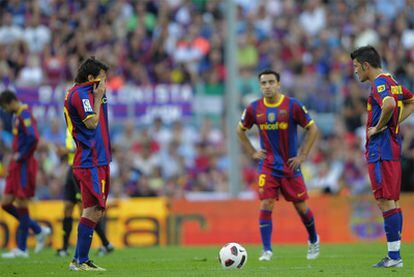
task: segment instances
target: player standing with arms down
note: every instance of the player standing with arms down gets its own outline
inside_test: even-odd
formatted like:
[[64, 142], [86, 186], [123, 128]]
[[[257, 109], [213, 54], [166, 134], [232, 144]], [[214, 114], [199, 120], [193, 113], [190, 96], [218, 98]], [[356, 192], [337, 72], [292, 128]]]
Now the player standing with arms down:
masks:
[[[271, 70], [265, 70], [258, 75], [263, 97], [251, 103], [244, 111], [237, 130], [239, 138], [246, 153], [255, 160], [259, 161], [259, 197], [261, 201], [259, 223], [264, 252], [258, 260], [263, 261], [269, 261], [272, 256], [271, 240], [272, 226], [272, 212], [275, 201], [279, 196], [279, 190], [287, 201], [292, 202], [307, 230], [309, 237], [307, 259], [315, 259], [319, 254], [319, 237], [316, 232], [313, 214], [306, 204], [308, 196], [299, 165], [306, 159], [318, 134], [318, 130], [305, 108], [298, 100], [284, 95], [280, 91], [280, 74]], [[261, 149], [256, 150], [253, 146], [245, 133], [246, 130], [251, 128], [254, 124], [258, 126], [260, 137]], [[297, 139], [297, 124], [306, 130], [306, 136], [298, 154]]]
[[97, 223], [103, 215], [110, 185], [109, 164], [111, 160], [111, 152], [108, 122], [106, 88], [106, 72], [109, 67], [92, 57], [84, 61], [80, 66], [77, 73], [74, 86], [66, 93], [64, 104], [64, 110], [67, 126], [77, 146], [73, 163], [73, 174], [81, 189], [81, 194], [83, 210], [78, 227], [77, 244], [73, 261], [69, 265], [69, 270], [82, 271], [104, 271], [106, 270], [94, 264], [88, 257], [92, 240], [93, 232]]
[[[8, 213], [19, 220], [19, 224], [16, 236], [17, 248], [1, 255], [5, 258], [28, 257], [27, 244], [27, 240], [29, 233], [29, 229], [32, 229], [35, 234], [37, 242], [35, 252], [39, 252], [44, 246], [45, 239], [46, 235], [50, 234], [50, 228], [44, 227], [40, 227], [38, 223], [30, 218], [28, 207], [29, 199], [35, 195], [37, 167], [37, 161], [34, 156], [35, 151], [39, 140], [39, 134], [37, 128], [37, 124], [28, 106], [20, 102], [15, 94], [12, 91], [6, 90], [0, 94], [0, 107], [4, 110], [15, 115], [13, 131], [13, 153], [11, 161], [8, 168], [8, 174], [6, 178], [6, 184], [2, 204], [2, 208]], [[15, 202], [16, 206], [12, 204]]]
[[378, 268], [383, 267], [402, 267], [403, 263], [400, 254], [400, 249], [402, 226], [402, 213], [398, 202], [400, 194], [401, 180], [401, 137], [399, 133], [399, 123], [408, 117], [414, 110], [414, 95], [404, 87], [398, 84], [389, 74], [385, 74], [382, 69], [380, 56], [374, 47], [366, 46], [357, 49], [349, 55], [353, 61], [354, 71], [361, 82], [369, 81], [371, 85], [371, 91], [368, 99], [367, 108], [368, 113], [367, 128], [366, 156], [373, 193], [379, 207], [383, 214], [384, 224], [388, 247], [388, 255], [372, 267]]

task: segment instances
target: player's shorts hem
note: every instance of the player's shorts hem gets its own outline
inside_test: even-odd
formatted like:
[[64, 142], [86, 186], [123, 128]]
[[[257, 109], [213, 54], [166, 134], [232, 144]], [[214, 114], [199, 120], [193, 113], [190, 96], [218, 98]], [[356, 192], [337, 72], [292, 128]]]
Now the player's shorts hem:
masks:
[[83, 208], [87, 208], [96, 206], [105, 209], [106, 205], [106, 202], [109, 190], [110, 178], [109, 166], [97, 166], [99, 167], [87, 168], [74, 168], [73, 172], [76, 180], [80, 187], [82, 199], [82, 204]]
[[[279, 200], [279, 194], [283, 195], [284, 199], [289, 202], [301, 202], [306, 200], [309, 198], [305, 184], [302, 175], [289, 177], [280, 177], [272, 175], [270, 172], [262, 171], [259, 177], [259, 200], [272, 199]], [[260, 186], [260, 182], [264, 182], [261, 188]], [[261, 176], [264, 175], [264, 177]]]
[[382, 199], [398, 201], [400, 197], [401, 181], [401, 161], [395, 161], [381, 160], [374, 163], [368, 163], [368, 171], [371, 183], [371, 186], [374, 197], [377, 200]]

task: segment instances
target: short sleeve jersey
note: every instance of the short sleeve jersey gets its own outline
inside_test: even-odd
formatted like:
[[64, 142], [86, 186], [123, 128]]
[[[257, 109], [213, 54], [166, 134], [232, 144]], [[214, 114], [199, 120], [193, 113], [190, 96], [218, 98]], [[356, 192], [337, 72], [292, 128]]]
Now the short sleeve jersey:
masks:
[[304, 105], [294, 98], [281, 95], [278, 102], [274, 104], [267, 103], [264, 98], [252, 102], [243, 112], [240, 123], [240, 127], [244, 129], [250, 129], [253, 125], [257, 125], [259, 130], [261, 148], [265, 150], [267, 154], [265, 159], [259, 163], [259, 167], [267, 167], [271, 169], [274, 176], [283, 177], [301, 176], [301, 169], [293, 170], [288, 166], [288, 159], [297, 156], [298, 144], [297, 125], [306, 128], [314, 123], [307, 111]]
[[107, 98], [105, 94], [102, 99], [99, 122], [96, 129], [88, 129], [84, 122], [95, 114], [93, 109], [94, 105], [93, 87], [93, 83], [89, 82], [88, 83], [76, 84], [68, 91], [65, 97], [64, 108], [65, 117], [68, 129], [76, 144], [76, 149], [73, 162], [73, 168], [89, 168], [99, 166], [108, 165], [111, 160], [111, 147], [108, 126]]
[[31, 157], [34, 153], [39, 139], [39, 135], [36, 121], [32, 114], [27, 105], [22, 104], [16, 114], [15, 114], [13, 130], [13, 142], [12, 147], [14, 153], [19, 153], [19, 157], [18, 160], [24, 160]]
[[400, 85], [388, 74], [381, 74], [376, 78], [371, 86], [371, 91], [368, 99], [367, 106], [368, 117], [366, 126], [368, 132], [368, 128], [376, 126], [380, 118], [383, 102], [387, 98], [393, 98], [397, 104], [389, 121], [385, 130], [373, 136], [366, 141], [366, 157], [368, 162], [371, 163], [381, 160], [391, 160], [396, 161], [400, 160], [401, 154], [401, 137], [399, 131], [399, 121], [403, 108], [403, 103], [406, 101], [413, 101], [414, 94], [404, 87]]

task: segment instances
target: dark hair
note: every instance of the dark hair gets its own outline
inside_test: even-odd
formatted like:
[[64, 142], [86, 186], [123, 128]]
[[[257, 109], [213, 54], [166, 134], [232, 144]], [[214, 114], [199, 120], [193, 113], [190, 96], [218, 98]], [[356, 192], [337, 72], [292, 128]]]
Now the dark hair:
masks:
[[356, 59], [361, 64], [365, 62], [369, 63], [372, 67], [377, 68], [381, 68], [381, 58], [379, 54], [376, 49], [372, 46], [368, 45], [358, 48], [351, 53], [350, 56], [352, 60]]
[[10, 90], [6, 89], [8, 90], [4, 90], [0, 95], [0, 106], [6, 105], [11, 103], [14, 99], [15, 100], [17, 101], [18, 99], [15, 93]]
[[267, 69], [262, 71], [258, 74], [258, 78], [259, 80], [261, 76], [264, 75], [271, 74], [275, 76], [277, 81], [279, 82], [280, 80], [280, 74], [277, 72], [270, 69]]
[[74, 82], [80, 84], [78, 83], [83, 83], [88, 81], [88, 75], [92, 75], [93, 77], [97, 77], [99, 74], [101, 69], [105, 71], [105, 73], [108, 69], [108, 66], [100, 61], [96, 60], [94, 56], [91, 57], [83, 61], [81, 65], [79, 66]]

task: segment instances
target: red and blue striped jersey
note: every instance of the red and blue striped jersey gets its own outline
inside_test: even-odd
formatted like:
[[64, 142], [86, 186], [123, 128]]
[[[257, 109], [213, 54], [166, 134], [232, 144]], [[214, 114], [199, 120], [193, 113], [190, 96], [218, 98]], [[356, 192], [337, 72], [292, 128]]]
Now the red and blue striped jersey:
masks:
[[370, 164], [379, 160], [392, 160], [396, 161], [400, 160], [401, 152], [401, 137], [399, 133], [399, 121], [403, 108], [403, 102], [414, 98], [414, 96], [412, 92], [400, 85], [388, 74], [380, 74], [371, 85], [371, 90], [367, 104], [368, 117], [366, 127], [368, 132], [368, 128], [376, 126], [380, 118], [383, 101], [388, 97], [394, 98], [397, 104], [389, 121], [385, 130], [373, 136], [366, 141], [366, 159]]
[[84, 123], [88, 119], [95, 114], [93, 110], [94, 104], [93, 85], [92, 81], [87, 83], [76, 84], [68, 91], [65, 97], [64, 108], [65, 117], [68, 129], [72, 136], [76, 144], [76, 148], [73, 163], [73, 168], [89, 168], [99, 166], [108, 165], [111, 160], [111, 148], [108, 124], [107, 98], [105, 94], [102, 99], [99, 122], [96, 129], [88, 129]]
[[27, 105], [21, 105], [15, 116], [14, 120], [13, 131], [13, 141], [12, 148], [14, 153], [19, 153], [18, 161], [25, 160], [33, 156], [37, 146], [39, 139], [39, 135], [36, 121], [32, 114]]
[[297, 128], [298, 125], [304, 128], [306, 128], [314, 123], [304, 106], [296, 99], [281, 94], [279, 101], [273, 104], [267, 103], [265, 98], [260, 99], [253, 102], [244, 110], [240, 123], [240, 127], [244, 129], [250, 129], [254, 124], [258, 126], [259, 131], [261, 148], [266, 150], [266, 158], [259, 163], [259, 168], [264, 167], [272, 169], [273, 175], [280, 177], [292, 177], [301, 175], [301, 169], [293, 171], [288, 164], [288, 159], [297, 156], [298, 145]]

